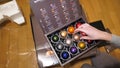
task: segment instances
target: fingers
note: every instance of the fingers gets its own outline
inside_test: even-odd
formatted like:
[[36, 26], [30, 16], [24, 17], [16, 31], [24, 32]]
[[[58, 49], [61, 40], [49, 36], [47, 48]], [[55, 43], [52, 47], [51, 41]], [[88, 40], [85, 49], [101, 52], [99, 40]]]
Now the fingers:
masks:
[[82, 27], [83, 29], [82, 25], [78, 27], [74, 32], [75, 33], [82, 31]]
[[79, 31], [84, 32], [84, 27], [82, 25], [74, 31], [74, 33], [81, 32]]
[[75, 33], [80, 32], [80, 29], [77, 29], [73, 32]]
[[80, 39], [92, 39], [90, 37], [86, 36], [81, 36]]
[[[77, 28], [74, 32], [75, 33], [80, 32], [84, 32], [84, 33], [88, 32], [88, 29], [87, 29], [89, 26], [90, 25], [86, 23], [84, 24], [83, 24]], [[89, 35], [85, 36], [83, 36], [79, 39], [91, 39], [89, 36]]]

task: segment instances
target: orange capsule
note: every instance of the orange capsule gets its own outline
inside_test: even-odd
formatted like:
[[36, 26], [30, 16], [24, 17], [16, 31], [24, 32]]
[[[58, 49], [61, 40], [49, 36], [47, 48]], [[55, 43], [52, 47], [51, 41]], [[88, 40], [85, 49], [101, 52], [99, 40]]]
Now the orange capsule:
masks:
[[71, 27], [68, 27], [68, 33], [72, 34], [73, 33], [74, 33], [75, 28], [73, 26], [69, 26]]

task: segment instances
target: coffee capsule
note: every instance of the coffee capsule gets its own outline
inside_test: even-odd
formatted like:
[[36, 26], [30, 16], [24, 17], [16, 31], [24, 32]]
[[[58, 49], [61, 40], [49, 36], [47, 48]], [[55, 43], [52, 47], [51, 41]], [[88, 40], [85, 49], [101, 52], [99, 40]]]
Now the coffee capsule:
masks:
[[61, 43], [60, 42], [57, 46], [58, 51], [59, 50], [62, 50], [64, 47], [65, 46]]
[[79, 39], [80, 41], [80, 35], [76, 34], [74, 35], [73, 36], [74, 40], [78, 41]]
[[81, 50], [82, 49], [86, 48], [86, 46], [85, 42], [78, 42], [78, 46]]
[[73, 26], [69, 26], [71, 27], [68, 27], [68, 33], [73, 34], [75, 29]]
[[53, 35], [52, 38], [53, 43], [54, 42], [58, 42], [59, 38], [57, 35]]
[[67, 31], [61, 31], [60, 33], [61, 37], [65, 38], [67, 35]]
[[71, 46], [70, 51], [72, 54], [76, 54], [78, 51], [76, 47], [72, 47]]
[[72, 39], [67, 38], [65, 41], [66, 44], [69, 45], [72, 43]]
[[69, 57], [69, 53], [67, 51], [63, 51], [61, 54], [61, 57], [64, 59], [68, 59]]

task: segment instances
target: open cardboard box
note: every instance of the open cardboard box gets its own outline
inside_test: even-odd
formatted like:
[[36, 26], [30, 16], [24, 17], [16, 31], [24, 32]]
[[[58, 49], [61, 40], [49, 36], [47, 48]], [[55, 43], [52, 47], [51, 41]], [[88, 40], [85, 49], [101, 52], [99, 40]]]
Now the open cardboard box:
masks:
[[[33, 34], [36, 48], [38, 59], [39, 66], [42, 68], [43, 67], [47, 67], [52, 66], [58, 64], [59, 64], [59, 63], [54, 53], [51, 54], [51, 48], [45, 37], [45, 33], [46, 34], [50, 32], [53, 31], [53, 30], [61, 27], [61, 25], [65, 25], [66, 23], [68, 24], [82, 17], [85, 22], [87, 22], [87, 19], [82, 7], [80, 3], [79, 4], [79, 0], [51, 0], [53, 1], [49, 0], [42, 0], [38, 1], [34, 0], [31, 0], [30, 3], [31, 9], [33, 13], [33, 15], [31, 17], [31, 22], [33, 30]], [[95, 56], [97, 52], [97, 48], [94, 48], [92, 49], [83, 55], [78, 58], [77, 59], [77, 60], [80, 59], [88, 57]], [[48, 53], [50, 50], [50, 55], [48, 55]], [[100, 22], [102, 21], [97, 21]]]
[[[48, 55], [47, 52], [52, 50], [50, 47], [50, 46], [47, 41], [44, 34], [42, 29], [39, 24], [36, 20], [37, 19], [33, 16], [31, 16], [31, 22], [33, 33], [34, 40], [37, 54], [38, 62], [39, 66], [42, 67], [47, 67], [59, 64], [59, 63], [55, 55], [56, 54], [52, 54]], [[96, 55], [97, 53], [97, 48], [96, 47], [92, 49], [83, 55], [76, 59], [77, 60], [79, 60], [85, 58], [91, 57]]]

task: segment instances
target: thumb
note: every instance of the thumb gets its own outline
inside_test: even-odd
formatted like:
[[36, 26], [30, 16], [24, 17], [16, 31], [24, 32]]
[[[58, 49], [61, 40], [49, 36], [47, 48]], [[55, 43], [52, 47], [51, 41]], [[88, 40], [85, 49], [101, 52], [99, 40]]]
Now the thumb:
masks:
[[80, 37], [80, 39], [89, 39], [91, 38], [87, 36], [84, 36]]

